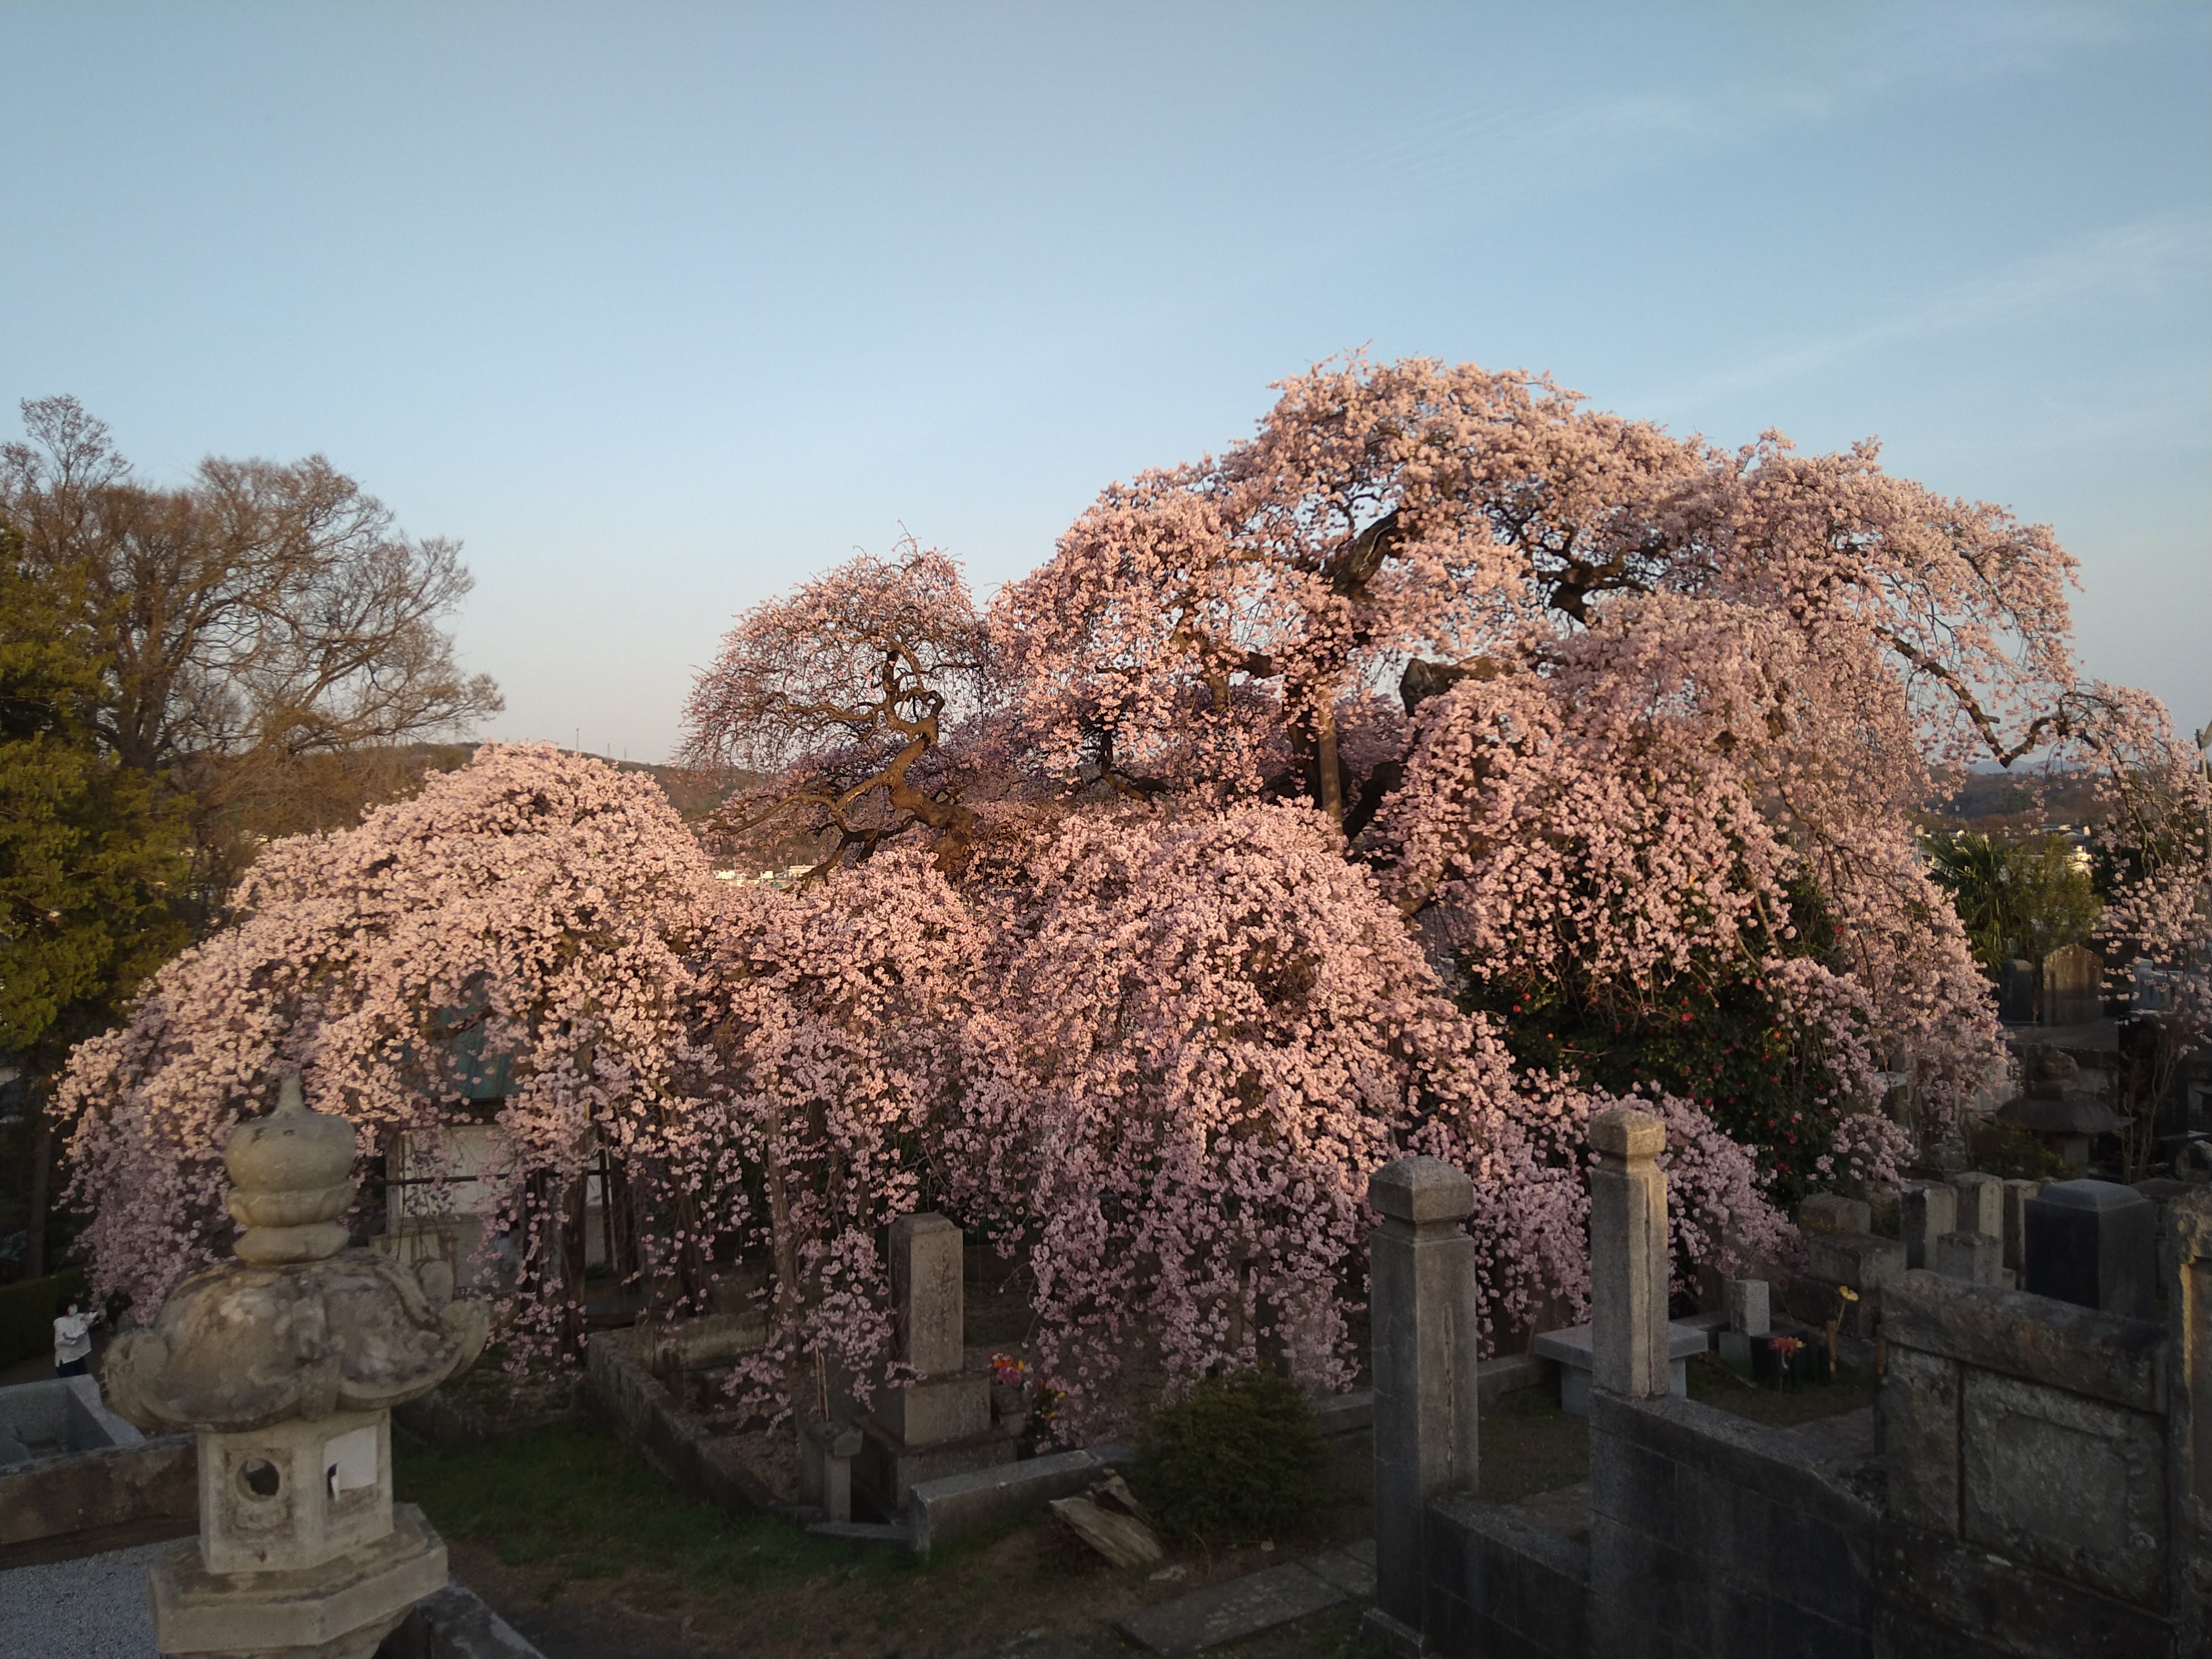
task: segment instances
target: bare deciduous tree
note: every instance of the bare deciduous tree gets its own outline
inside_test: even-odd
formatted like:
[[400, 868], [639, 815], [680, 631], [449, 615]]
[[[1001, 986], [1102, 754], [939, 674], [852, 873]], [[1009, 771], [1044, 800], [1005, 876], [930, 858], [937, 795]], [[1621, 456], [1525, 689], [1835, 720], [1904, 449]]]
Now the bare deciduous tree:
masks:
[[319, 455], [289, 465], [209, 458], [183, 489], [154, 489], [136, 478], [102, 423], [67, 397], [27, 401], [21, 407], [28, 441], [0, 447], [0, 509], [21, 532], [30, 566], [73, 572], [86, 598], [91, 634], [111, 664], [96, 724], [124, 765], [159, 779], [192, 801], [203, 895], [218, 898], [257, 840], [251, 803], [270, 791], [270, 775], [311, 757], [457, 732], [503, 707], [492, 680], [461, 671], [441, 623], [472, 586], [455, 542], [402, 534], [388, 509]]

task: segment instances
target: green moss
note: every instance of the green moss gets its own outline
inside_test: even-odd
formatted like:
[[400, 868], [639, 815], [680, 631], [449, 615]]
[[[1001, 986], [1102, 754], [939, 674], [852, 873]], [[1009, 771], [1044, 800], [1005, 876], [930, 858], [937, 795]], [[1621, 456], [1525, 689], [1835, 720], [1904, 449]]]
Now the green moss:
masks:
[[1295, 1384], [1270, 1370], [1249, 1370], [1202, 1382], [1187, 1396], [1153, 1413], [1139, 1437], [1134, 1480], [1137, 1492], [1170, 1535], [1212, 1546], [1262, 1540], [1309, 1527], [1321, 1505], [1319, 1476], [1327, 1452], [1310, 1407]]

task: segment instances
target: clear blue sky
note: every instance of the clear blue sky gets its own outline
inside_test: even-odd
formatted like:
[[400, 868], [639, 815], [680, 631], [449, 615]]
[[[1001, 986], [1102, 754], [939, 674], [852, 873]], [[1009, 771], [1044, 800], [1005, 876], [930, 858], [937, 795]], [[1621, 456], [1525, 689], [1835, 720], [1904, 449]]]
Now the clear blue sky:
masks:
[[2091, 672], [2156, 690], [2189, 727], [2212, 720], [2212, 5], [1049, 6], [8, 3], [0, 6], [0, 399], [74, 392], [152, 477], [179, 481], [201, 454], [327, 455], [392, 505], [409, 531], [460, 538], [478, 585], [457, 626], [465, 659], [502, 683], [509, 709], [487, 732], [662, 757], [690, 679], [736, 611], [905, 527], [963, 558], [980, 587], [1018, 575], [1109, 480], [1217, 449], [1250, 429], [1274, 380], [1346, 348], [1547, 369], [1601, 404], [1735, 444], [1775, 426], [1815, 449], [1879, 434], [1894, 470], [2052, 524], [2084, 565], [2078, 628]]

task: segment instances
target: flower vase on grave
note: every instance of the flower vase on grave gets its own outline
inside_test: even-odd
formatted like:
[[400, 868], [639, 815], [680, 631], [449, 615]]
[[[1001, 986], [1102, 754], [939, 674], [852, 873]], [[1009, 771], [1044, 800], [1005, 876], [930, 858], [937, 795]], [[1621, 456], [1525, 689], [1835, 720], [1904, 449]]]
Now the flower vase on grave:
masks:
[[1755, 1385], [1779, 1388], [1781, 1384], [1781, 1358], [1774, 1347], [1778, 1339], [1771, 1334], [1753, 1336], [1749, 1341], [1751, 1377]]
[[1772, 1339], [1770, 1346], [1778, 1364], [1778, 1386], [1786, 1392], [1797, 1392], [1802, 1386], [1807, 1367], [1807, 1347], [1800, 1339], [1784, 1336]]
[[1830, 1385], [1832, 1381], [1832, 1370], [1826, 1342], [1815, 1340], [1808, 1343], [1800, 1356], [1800, 1366], [1803, 1379], [1821, 1386]]

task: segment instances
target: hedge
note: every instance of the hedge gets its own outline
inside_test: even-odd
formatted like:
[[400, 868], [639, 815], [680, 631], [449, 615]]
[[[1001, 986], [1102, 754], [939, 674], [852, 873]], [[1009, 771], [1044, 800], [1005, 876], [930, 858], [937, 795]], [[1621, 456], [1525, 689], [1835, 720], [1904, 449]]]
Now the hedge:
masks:
[[84, 1295], [86, 1271], [81, 1267], [0, 1288], [0, 1366], [9, 1366], [43, 1352], [51, 1357], [54, 1341], [53, 1325], [58, 1298], [68, 1294]]

